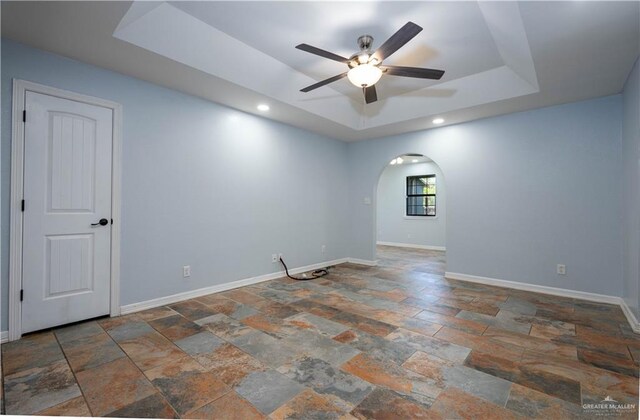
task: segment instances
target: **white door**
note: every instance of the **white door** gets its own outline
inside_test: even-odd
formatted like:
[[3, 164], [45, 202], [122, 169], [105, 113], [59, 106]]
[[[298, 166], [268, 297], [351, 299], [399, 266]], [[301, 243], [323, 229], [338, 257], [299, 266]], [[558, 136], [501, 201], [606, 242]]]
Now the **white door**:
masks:
[[28, 332], [108, 314], [110, 310], [110, 255], [111, 249], [112, 109], [27, 91], [25, 99], [26, 111], [24, 158], [24, 201], [22, 333]]

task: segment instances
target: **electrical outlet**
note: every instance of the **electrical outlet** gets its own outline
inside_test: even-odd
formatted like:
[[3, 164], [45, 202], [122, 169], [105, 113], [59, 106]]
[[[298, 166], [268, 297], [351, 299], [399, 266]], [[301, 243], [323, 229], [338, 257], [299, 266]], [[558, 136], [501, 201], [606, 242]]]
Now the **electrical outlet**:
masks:
[[188, 264], [187, 266], [183, 266], [183, 277], [186, 278], [191, 276], [191, 268]]
[[272, 263], [277, 263], [279, 261], [278, 256], [278, 254], [272, 254]]
[[323, 255], [326, 251], [326, 247], [327, 246], [323, 245], [321, 247], [321, 252]]
[[413, 234], [409, 233], [408, 232], [407, 237], [408, 239], [412, 239], [413, 238]]
[[282, 253], [279, 253], [278, 256], [278, 262], [280, 259], [284, 259], [284, 257]]
[[566, 275], [566, 266], [563, 264], [557, 264], [557, 274], [560, 275]]

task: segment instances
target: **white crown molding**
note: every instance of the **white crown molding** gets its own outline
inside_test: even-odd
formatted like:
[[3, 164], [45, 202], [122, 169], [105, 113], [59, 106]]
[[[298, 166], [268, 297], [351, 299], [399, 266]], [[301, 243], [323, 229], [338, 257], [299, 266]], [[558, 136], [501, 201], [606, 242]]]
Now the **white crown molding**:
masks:
[[[283, 271], [276, 272], [221, 284], [189, 291], [179, 293], [149, 300], [121, 306], [120, 311], [121, 315], [123, 315], [170, 304], [214, 293], [217, 293], [280, 278], [287, 274]], [[349, 262], [360, 264], [360, 263], [348, 258], [344, 258], [295, 268], [288, 271], [293, 275], [318, 269]], [[365, 265], [371, 265], [370, 262], [365, 261]]]
[[421, 245], [417, 244], [402, 243], [390, 242], [378, 241], [377, 244], [378, 245], [397, 247], [407, 248], [420, 249], [429, 250], [442, 251], [446, 251], [446, 247], [442, 246]]
[[452, 272], [445, 272], [445, 278], [507, 288], [533, 292], [557, 296], [584, 300], [593, 302], [619, 305], [625, 315], [630, 326], [635, 333], [640, 333], [640, 324], [635, 316], [622, 297], [605, 295], [566, 289], [531, 284], [499, 279]]

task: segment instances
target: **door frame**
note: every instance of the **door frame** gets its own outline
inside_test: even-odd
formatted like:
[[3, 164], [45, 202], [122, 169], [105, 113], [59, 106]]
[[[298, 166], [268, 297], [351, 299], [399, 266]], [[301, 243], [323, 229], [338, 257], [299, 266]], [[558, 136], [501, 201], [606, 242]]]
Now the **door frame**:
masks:
[[22, 287], [23, 239], [24, 214], [21, 207], [24, 194], [24, 145], [25, 125], [23, 121], [23, 112], [25, 108], [26, 92], [33, 92], [107, 108], [112, 110], [112, 200], [111, 213], [115, 223], [111, 224], [110, 289], [110, 316], [118, 316], [120, 312], [120, 261], [121, 185], [122, 123], [122, 105], [115, 102], [13, 78], [12, 115], [11, 191], [10, 220], [9, 280], [8, 341], [19, 340], [22, 334], [22, 305], [20, 299], [20, 291]]

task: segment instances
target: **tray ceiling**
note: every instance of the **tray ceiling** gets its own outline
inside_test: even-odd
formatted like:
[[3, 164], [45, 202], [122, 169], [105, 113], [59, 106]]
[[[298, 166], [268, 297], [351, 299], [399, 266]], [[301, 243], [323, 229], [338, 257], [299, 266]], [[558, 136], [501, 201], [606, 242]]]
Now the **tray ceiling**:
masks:
[[[345, 140], [360, 140], [433, 127], [432, 118], [444, 117], [447, 124], [611, 94], [619, 93], [639, 52], [640, 6], [638, 2], [293, 2], [264, 1], [250, 2], [6, 2], [2, 2], [2, 34], [8, 38], [157, 83], [252, 113], [259, 102], [269, 102], [272, 111], [260, 115]], [[356, 38], [364, 33], [374, 36], [374, 49], [409, 20], [423, 27], [424, 31], [387, 60], [385, 64], [435, 68], [447, 71], [440, 81], [384, 76], [377, 85], [379, 101], [365, 106], [360, 90], [344, 79], [306, 94], [298, 91], [303, 87], [347, 70], [346, 66], [295, 49], [295, 44], [307, 43], [348, 57], [357, 50]]]

